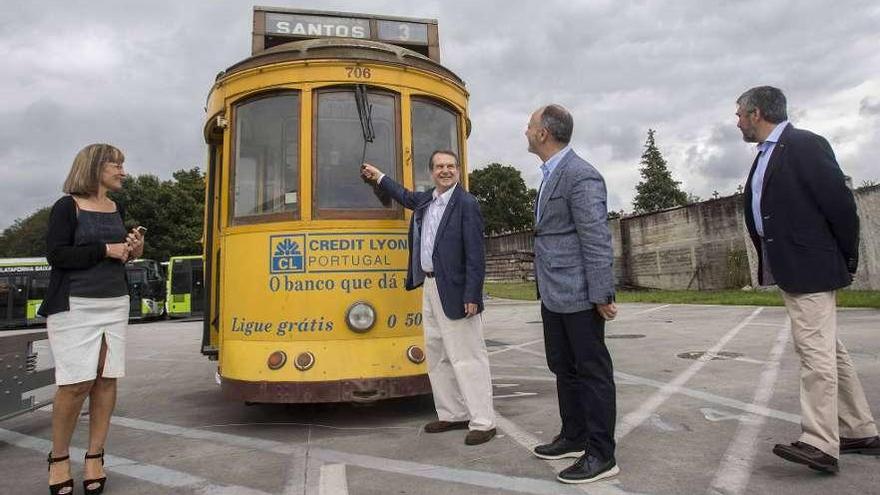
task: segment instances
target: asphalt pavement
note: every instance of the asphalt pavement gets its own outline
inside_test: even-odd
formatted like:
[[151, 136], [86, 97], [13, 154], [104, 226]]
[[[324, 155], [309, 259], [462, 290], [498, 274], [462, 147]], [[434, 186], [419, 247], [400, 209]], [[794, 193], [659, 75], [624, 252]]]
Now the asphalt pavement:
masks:
[[[119, 396], [107, 447], [108, 494], [427, 494], [652, 494], [739, 493], [772, 494], [880, 493], [880, 457], [843, 456], [840, 475], [824, 475], [779, 459], [770, 452], [774, 444], [796, 441], [799, 431], [798, 359], [794, 354], [783, 308], [690, 305], [622, 304], [619, 319], [607, 326], [607, 341], [614, 360], [618, 395], [617, 456], [621, 474], [610, 481], [578, 486], [562, 485], [554, 477], [569, 461], [543, 461], [530, 455], [532, 445], [550, 440], [560, 429], [554, 379], [546, 367], [538, 303], [491, 300], [483, 316], [492, 369], [499, 435], [483, 446], [465, 446], [463, 431], [426, 435], [420, 427], [436, 418], [430, 396], [393, 400], [368, 404], [250, 405], [224, 400], [215, 380], [216, 365], [199, 354], [201, 321], [163, 321], [130, 325], [127, 349], [127, 376], [119, 381]], [[45, 457], [51, 442], [51, 410], [40, 410], [0, 422], [0, 494], [46, 493]], [[880, 310], [840, 310], [840, 336], [850, 351], [875, 414], [880, 412]], [[84, 415], [73, 437], [74, 478], [80, 481], [88, 418]]]

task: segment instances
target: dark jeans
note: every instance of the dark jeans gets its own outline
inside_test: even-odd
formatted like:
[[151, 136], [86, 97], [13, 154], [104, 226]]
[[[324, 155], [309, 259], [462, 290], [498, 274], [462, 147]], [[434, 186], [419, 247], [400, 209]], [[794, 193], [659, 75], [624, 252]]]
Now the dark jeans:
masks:
[[581, 443], [594, 455], [602, 460], [613, 459], [615, 450], [616, 395], [611, 357], [604, 341], [605, 320], [594, 309], [568, 314], [550, 311], [542, 304], [541, 310], [544, 332], [545, 350], [549, 368], [556, 376], [559, 408], [562, 425], [561, 435], [569, 440]]

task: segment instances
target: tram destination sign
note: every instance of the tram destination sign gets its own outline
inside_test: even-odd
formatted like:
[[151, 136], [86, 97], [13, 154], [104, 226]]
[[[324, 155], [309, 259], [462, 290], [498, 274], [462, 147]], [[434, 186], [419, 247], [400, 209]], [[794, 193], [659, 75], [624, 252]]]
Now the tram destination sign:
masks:
[[266, 33], [275, 34], [314, 37], [339, 37], [368, 39], [372, 37], [369, 20], [365, 19], [325, 16], [276, 13], [266, 13]]
[[335, 37], [365, 39], [374, 39], [396, 43], [403, 43], [428, 45], [428, 25], [422, 23], [391, 20], [376, 20], [376, 34], [372, 32], [370, 20], [365, 18], [311, 15], [287, 13], [266, 12], [265, 29], [267, 34], [289, 36], [316, 38], [321, 37]]

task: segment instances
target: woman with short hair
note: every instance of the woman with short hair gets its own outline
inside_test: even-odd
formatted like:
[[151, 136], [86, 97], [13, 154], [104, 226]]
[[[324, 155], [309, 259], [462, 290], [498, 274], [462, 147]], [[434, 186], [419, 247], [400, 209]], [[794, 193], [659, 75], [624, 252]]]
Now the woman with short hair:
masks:
[[55, 364], [56, 391], [52, 417], [53, 446], [49, 456], [49, 488], [52, 495], [72, 494], [74, 486], [70, 471], [69, 444], [85, 399], [89, 398], [89, 443], [84, 462], [84, 492], [89, 495], [103, 493], [106, 482], [103, 466], [103, 449], [116, 399], [117, 378], [124, 376], [125, 335], [128, 322], [129, 300], [125, 261], [143, 255], [144, 236], [135, 229], [127, 233], [123, 222], [124, 208], [108, 197], [108, 192], [121, 190], [125, 176], [123, 167], [124, 155], [119, 149], [107, 144], [92, 144], [82, 149], [76, 156], [63, 186], [64, 195], [52, 206], [47, 235], [47, 258], [51, 268], [50, 283], [38, 314], [47, 317], [47, 332]]

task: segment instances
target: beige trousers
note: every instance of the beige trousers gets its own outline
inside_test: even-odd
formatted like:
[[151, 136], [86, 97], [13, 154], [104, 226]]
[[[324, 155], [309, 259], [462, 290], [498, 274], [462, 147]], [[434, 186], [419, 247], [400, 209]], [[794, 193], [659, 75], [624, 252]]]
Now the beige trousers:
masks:
[[791, 322], [791, 328], [795, 349], [800, 358], [800, 396], [802, 421], [802, 433], [800, 441], [813, 446], [834, 457], [839, 457], [839, 437], [860, 438], [875, 436], [878, 432], [863, 390], [852, 362], [844, 345], [837, 337], [836, 308], [836, 295], [834, 291], [817, 293], [799, 294], [783, 292], [783, 297]]
[[428, 373], [438, 417], [441, 421], [460, 421], [469, 420], [469, 430], [488, 430], [495, 427], [495, 417], [492, 401], [492, 388], [488, 355], [483, 337], [481, 314], [452, 321], [444, 314], [435, 279], [426, 277], [423, 289], [423, 324], [427, 351]]

